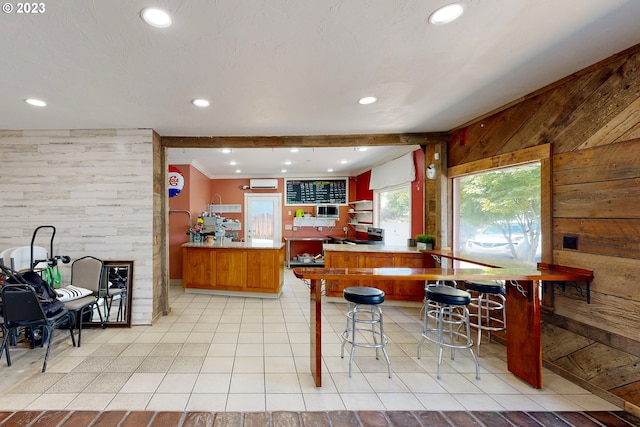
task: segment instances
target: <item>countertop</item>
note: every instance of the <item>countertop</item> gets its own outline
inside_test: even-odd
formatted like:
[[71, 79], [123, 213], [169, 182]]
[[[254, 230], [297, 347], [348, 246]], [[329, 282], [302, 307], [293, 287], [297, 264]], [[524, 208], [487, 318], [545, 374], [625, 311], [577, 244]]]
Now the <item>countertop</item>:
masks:
[[327, 241], [332, 239], [332, 237], [284, 237], [285, 242], [286, 241]]
[[422, 253], [416, 247], [398, 246], [371, 244], [354, 244], [356, 245], [348, 244], [324, 244], [323, 247], [324, 251], [349, 252], [360, 252], [383, 253]]
[[[542, 267], [518, 268], [412, 268], [399, 267], [377, 268], [295, 268], [293, 272], [297, 278], [310, 279], [359, 279], [363, 278], [381, 280], [422, 280], [429, 281], [444, 280], [448, 281], [459, 280], [481, 280], [532, 281], [536, 280], [589, 282], [594, 279], [592, 271], [559, 266], [540, 266]], [[511, 285], [517, 288], [516, 283]]]
[[182, 247], [193, 248], [200, 248], [223, 249], [280, 249], [284, 247], [284, 243], [270, 243], [248, 242], [232, 242], [226, 243], [188, 242], [183, 244], [182, 243]]

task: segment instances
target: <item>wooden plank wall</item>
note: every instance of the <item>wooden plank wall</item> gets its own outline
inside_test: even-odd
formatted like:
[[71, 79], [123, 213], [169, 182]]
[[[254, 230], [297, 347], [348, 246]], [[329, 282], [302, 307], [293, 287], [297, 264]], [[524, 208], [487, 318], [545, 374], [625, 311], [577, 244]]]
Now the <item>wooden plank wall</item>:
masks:
[[[640, 45], [594, 66], [517, 103], [451, 133], [448, 151], [448, 166], [452, 167], [493, 156], [551, 142], [553, 151], [552, 216], [553, 234], [544, 239], [552, 239], [553, 263], [594, 270], [595, 277], [591, 287], [591, 305], [572, 288], [554, 290], [555, 313], [546, 316], [547, 321], [570, 332], [561, 334], [556, 327], [543, 328], [544, 357], [557, 363], [563, 369], [597, 387], [607, 390], [633, 405], [640, 406], [640, 372], [637, 367], [640, 360], [640, 206]], [[562, 249], [563, 235], [578, 236], [578, 250]]]
[[[152, 224], [155, 213], [159, 212], [152, 189], [152, 157], [153, 137], [150, 129], [57, 129], [53, 130], [0, 130], [0, 185], [2, 189], [0, 196], [0, 248], [29, 245], [35, 229], [42, 225], [53, 225], [56, 229], [53, 255], [69, 255], [73, 261], [88, 254], [106, 260], [132, 260], [134, 264], [131, 316], [133, 325], [151, 325], [152, 317], [155, 279], [156, 275], [154, 259], [156, 247], [151, 237], [154, 232]], [[47, 229], [37, 235], [36, 244], [49, 248], [51, 237]], [[64, 284], [69, 284], [71, 264], [59, 264]]]

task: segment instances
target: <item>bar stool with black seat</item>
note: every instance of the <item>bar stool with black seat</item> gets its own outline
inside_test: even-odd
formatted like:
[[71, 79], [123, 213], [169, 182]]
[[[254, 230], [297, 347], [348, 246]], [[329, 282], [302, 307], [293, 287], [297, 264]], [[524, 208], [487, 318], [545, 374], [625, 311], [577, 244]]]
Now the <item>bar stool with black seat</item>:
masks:
[[[348, 287], [343, 290], [343, 296], [347, 301], [347, 309], [346, 314], [347, 322], [346, 327], [341, 336], [342, 340], [341, 353], [341, 357], [344, 358], [344, 350], [347, 343], [351, 344], [350, 358], [349, 363], [349, 377], [352, 377], [352, 365], [356, 347], [374, 348], [376, 352], [376, 359], [379, 360], [379, 349], [383, 352], [387, 365], [389, 378], [391, 378], [391, 364], [385, 347], [388, 341], [387, 337], [384, 333], [383, 322], [383, 315], [380, 306], [384, 301], [385, 295], [384, 291], [371, 287], [354, 286], [356, 287]], [[359, 336], [359, 332], [371, 333], [371, 341], [365, 341], [366, 335]]]
[[[451, 359], [454, 360], [456, 349], [469, 349], [476, 368], [476, 378], [479, 379], [479, 366], [478, 361], [473, 351], [473, 342], [471, 338], [470, 319], [468, 306], [471, 301], [471, 296], [468, 292], [449, 286], [430, 286], [425, 289], [426, 301], [426, 314], [424, 320], [424, 326], [421, 339], [418, 345], [418, 360], [421, 356], [421, 348], [425, 341], [429, 341], [438, 345], [437, 379], [441, 379], [441, 366], [443, 350], [446, 347], [451, 349]], [[445, 340], [445, 331], [450, 338]], [[434, 321], [434, 327], [430, 326], [430, 321]]]
[[450, 281], [438, 280], [431, 284], [427, 281], [425, 281], [425, 295], [423, 298], [423, 304], [420, 310], [419, 315], [419, 319], [422, 320], [427, 309], [427, 300], [426, 291], [428, 287], [435, 286], [451, 286], [457, 289], [457, 281], [454, 280]]
[[468, 282], [464, 281], [465, 289], [470, 292], [472, 297], [470, 305], [471, 309], [470, 315], [471, 319], [471, 327], [475, 328], [478, 332], [477, 339], [477, 353], [480, 357], [480, 348], [482, 335], [483, 331], [487, 331], [489, 342], [491, 342], [491, 332], [502, 331], [506, 330], [505, 293], [504, 284], [498, 281], [480, 281]]

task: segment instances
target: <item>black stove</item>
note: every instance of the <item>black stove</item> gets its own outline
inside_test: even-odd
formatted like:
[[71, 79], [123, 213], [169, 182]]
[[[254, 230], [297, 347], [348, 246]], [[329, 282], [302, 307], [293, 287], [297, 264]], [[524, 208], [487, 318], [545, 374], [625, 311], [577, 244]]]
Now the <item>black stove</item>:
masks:
[[367, 231], [367, 235], [369, 244], [384, 244], [384, 229], [380, 228], [377, 228], [369, 227]]
[[367, 230], [367, 239], [353, 239], [349, 238], [344, 240], [344, 243], [349, 244], [380, 244], [380, 245], [384, 244], [384, 229], [380, 228], [369, 227]]

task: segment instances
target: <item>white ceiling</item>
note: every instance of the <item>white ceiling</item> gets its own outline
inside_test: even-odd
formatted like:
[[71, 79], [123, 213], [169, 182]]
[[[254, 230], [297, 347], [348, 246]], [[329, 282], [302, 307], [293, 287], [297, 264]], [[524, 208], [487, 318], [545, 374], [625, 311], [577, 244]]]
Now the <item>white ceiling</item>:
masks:
[[204, 149], [200, 148], [182, 149], [173, 148], [169, 149], [170, 164], [191, 164], [211, 178], [304, 177], [321, 177], [328, 176], [343, 177], [356, 176], [378, 165], [419, 148], [418, 146], [373, 146], [362, 152], [353, 147], [331, 147], [299, 148], [297, 152], [291, 152], [290, 148], [253, 148], [233, 149], [231, 153], [226, 154], [217, 149]]
[[[425, 20], [433, 10], [451, 0], [196, 0], [66, 0], [43, 2], [46, 9], [40, 14], [3, 13], [0, 22], [0, 75], [3, 85], [0, 100], [0, 129], [151, 128], [163, 136], [269, 136], [391, 133], [446, 131], [598, 61], [640, 42], [640, 0], [461, 0], [467, 10], [460, 20], [445, 26], [429, 26]], [[163, 7], [173, 15], [174, 25], [163, 30], [146, 26], [139, 17], [140, 10], [151, 5]], [[251, 170], [268, 158], [251, 152], [244, 160], [243, 170]], [[206, 173], [215, 174], [222, 167], [197, 156]], [[211, 100], [211, 107], [197, 110], [189, 101], [201, 97]], [[31, 107], [22, 101], [28, 97], [45, 99], [47, 108]], [[356, 100], [371, 94], [380, 100], [369, 106], [360, 106]], [[313, 156], [321, 170], [326, 170], [318, 150]]]

